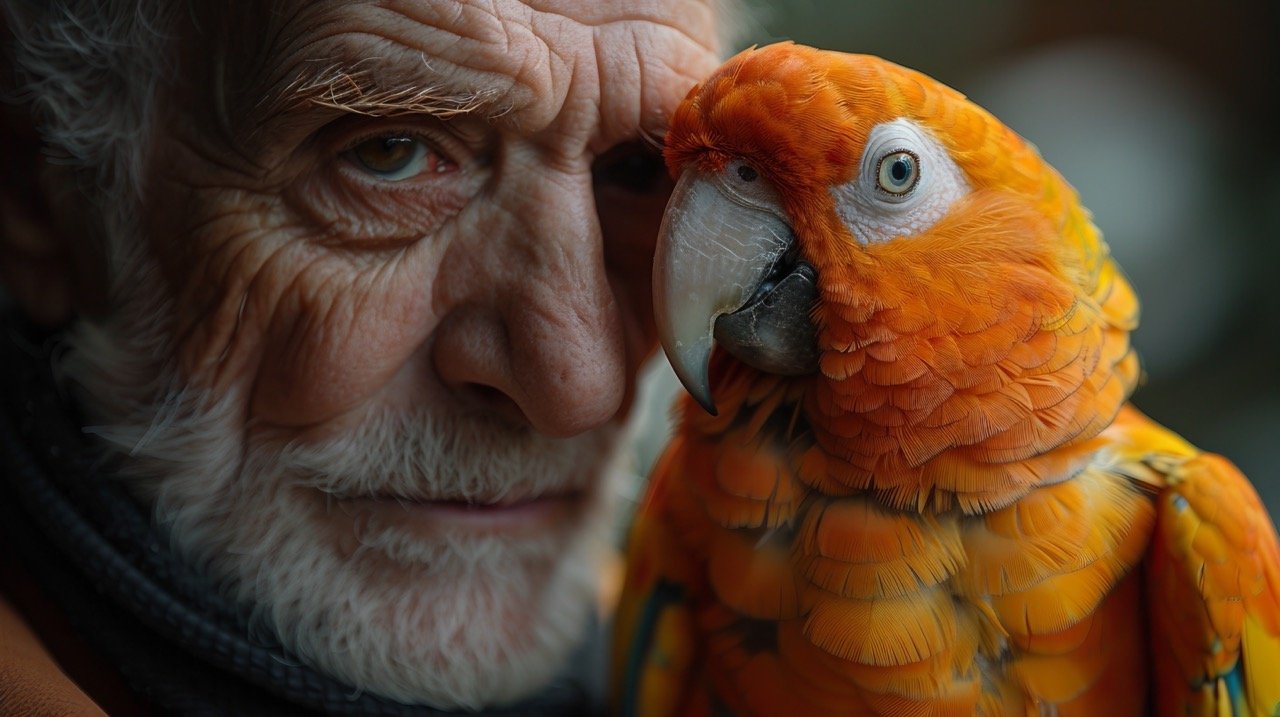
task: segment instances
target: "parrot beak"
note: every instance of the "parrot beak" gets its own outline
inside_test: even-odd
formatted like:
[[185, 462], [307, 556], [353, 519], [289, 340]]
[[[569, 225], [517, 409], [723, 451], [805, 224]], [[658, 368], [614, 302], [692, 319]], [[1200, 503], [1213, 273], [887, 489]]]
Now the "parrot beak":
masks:
[[669, 202], [658, 237], [654, 269], [655, 316], [659, 338], [678, 378], [694, 398], [712, 415], [717, 414], [709, 384], [709, 364], [714, 340], [743, 362], [770, 373], [801, 375], [817, 370], [816, 328], [808, 315], [817, 298], [816, 273], [812, 266], [799, 260], [794, 235], [780, 212], [740, 198], [715, 176], [689, 169], [679, 179]]

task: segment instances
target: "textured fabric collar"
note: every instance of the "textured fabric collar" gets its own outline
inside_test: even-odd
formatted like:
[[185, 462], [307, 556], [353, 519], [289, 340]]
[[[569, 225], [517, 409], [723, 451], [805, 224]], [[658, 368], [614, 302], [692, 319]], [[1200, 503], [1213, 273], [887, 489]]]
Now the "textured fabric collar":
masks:
[[[177, 559], [152, 525], [145, 509], [109, 477], [108, 469], [92, 461], [75, 412], [53, 383], [49, 340], [22, 330], [11, 317], [0, 323], [0, 529], [6, 546], [16, 548], [29, 571], [60, 604], [86, 639], [112, 662], [138, 694], [174, 713], [194, 715], [377, 715], [389, 717], [440, 717], [459, 713], [406, 705], [359, 692], [298, 662], [263, 630], [253, 628], [244, 611], [224, 600], [207, 579]], [[596, 638], [573, 661], [574, 670], [533, 699], [519, 705], [479, 713], [490, 717], [595, 714], [599, 704], [600, 639]]]

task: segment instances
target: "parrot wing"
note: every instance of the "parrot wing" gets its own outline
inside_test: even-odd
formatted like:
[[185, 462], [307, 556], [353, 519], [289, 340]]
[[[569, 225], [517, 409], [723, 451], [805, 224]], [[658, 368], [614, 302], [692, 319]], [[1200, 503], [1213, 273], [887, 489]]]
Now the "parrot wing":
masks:
[[1157, 522], [1146, 562], [1156, 700], [1160, 715], [1187, 715], [1257, 717], [1280, 715], [1280, 552], [1276, 531], [1252, 486], [1234, 465], [1219, 455], [1200, 453], [1192, 455], [1149, 454], [1142, 462], [1152, 472], [1144, 482], [1161, 487], [1157, 496]]
[[693, 664], [695, 640], [688, 592], [695, 579], [694, 568], [686, 553], [676, 544], [664, 519], [669, 508], [671, 475], [681, 452], [677, 437], [653, 472], [646, 501], [637, 512], [629, 537], [628, 562], [625, 585], [615, 618], [610, 693], [615, 701], [613, 713], [622, 717], [658, 717], [675, 714], [685, 695]]

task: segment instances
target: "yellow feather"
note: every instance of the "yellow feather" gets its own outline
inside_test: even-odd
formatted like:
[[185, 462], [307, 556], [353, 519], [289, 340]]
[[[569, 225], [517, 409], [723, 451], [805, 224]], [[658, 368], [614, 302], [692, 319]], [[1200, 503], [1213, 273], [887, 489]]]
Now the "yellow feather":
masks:
[[1252, 717], [1277, 717], [1280, 713], [1280, 636], [1269, 632], [1255, 614], [1245, 613], [1242, 646], [1244, 657], [1244, 680], [1248, 701], [1252, 708]]

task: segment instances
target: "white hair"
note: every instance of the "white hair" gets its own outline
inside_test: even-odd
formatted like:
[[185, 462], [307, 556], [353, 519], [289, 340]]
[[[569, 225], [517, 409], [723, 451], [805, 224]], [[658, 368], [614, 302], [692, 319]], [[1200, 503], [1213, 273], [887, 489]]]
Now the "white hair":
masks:
[[[14, 96], [5, 98], [32, 109], [32, 120], [50, 163], [69, 166], [76, 181], [58, 189], [79, 194], [73, 201], [50, 200], [52, 206], [86, 206], [88, 218], [77, 250], [101, 255], [108, 283], [109, 322], [95, 329], [113, 333], [121, 318], [169, 316], [156, 263], [141, 241], [137, 225], [145, 192], [145, 172], [154, 133], [156, 96], [169, 79], [170, 28], [187, 6], [183, 1], [107, 0], [0, 0], [0, 10], [10, 31], [9, 62], [13, 69]], [[153, 321], [143, 340], [151, 356], [169, 356], [168, 335], [163, 321]], [[141, 373], [156, 374], [147, 366], [113, 366], [131, 376]], [[80, 330], [96, 330], [82, 321]]]
[[133, 0], [49, 0], [35, 3], [0, 0], [0, 7], [12, 33], [11, 59], [20, 101], [31, 106], [41, 138], [57, 159], [92, 174], [103, 190], [118, 191], [122, 185], [139, 188], [144, 153], [151, 130], [154, 101], [170, 47], [166, 33], [173, 15], [184, 4]]
[[[182, 2], [134, 0], [0, 0], [0, 8], [12, 36], [8, 52], [14, 80], [14, 101], [29, 108], [49, 161], [70, 167], [76, 182], [57, 189], [78, 195], [72, 202], [51, 200], [51, 205], [85, 207], [88, 217], [77, 250], [100, 255], [106, 266], [108, 312], [103, 320], [79, 320], [67, 336], [70, 347], [93, 346], [93, 366], [75, 363], [67, 367], [70, 374], [94, 374], [104, 403], [135, 417], [152, 416], [156, 402], [171, 403], [180, 389], [171, 380], [172, 372], [156, 371], [156, 358], [173, 355], [169, 326], [172, 311], [157, 264], [140, 236], [145, 166], [149, 158], [157, 94], [168, 79], [164, 73], [172, 47], [167, 35], [176, 15], [187, 6]], [[129, 336], [132, 342], [126, 350], [107, 336]]]

